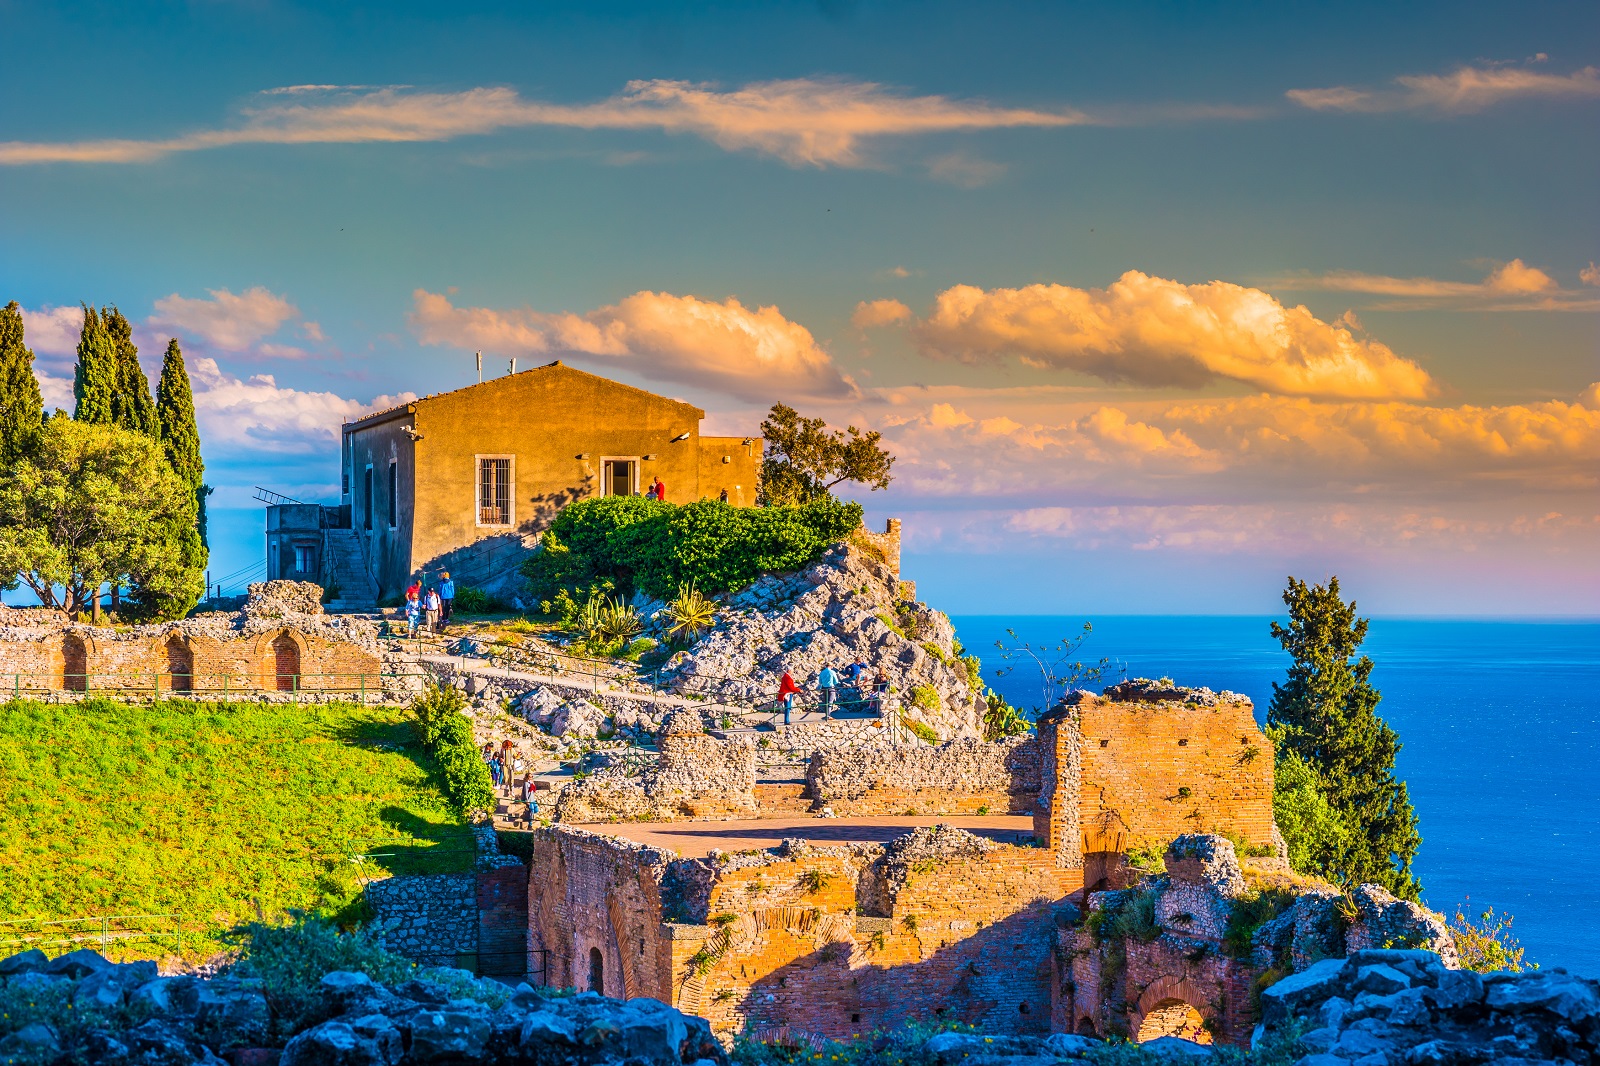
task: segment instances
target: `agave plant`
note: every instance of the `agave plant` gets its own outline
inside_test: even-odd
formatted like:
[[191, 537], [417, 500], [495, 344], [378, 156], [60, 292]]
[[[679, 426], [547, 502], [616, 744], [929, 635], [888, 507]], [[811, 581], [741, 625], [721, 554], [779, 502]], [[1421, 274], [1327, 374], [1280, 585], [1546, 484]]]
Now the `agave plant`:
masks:
[[591, 644], [608, 645], [628, 642], [642, 630], [642, 622], [636, 609], [622, 600], [596, 595], [589, 598], [585, 605], [580, 625]]
[[717, 609], [715, 601], [701, 593], [692, 582], [680, 589], [678, 594], [668, 607], [668, 612], [672, 622], [667, 631], [672, 638], [690, 644], [715, 625]]

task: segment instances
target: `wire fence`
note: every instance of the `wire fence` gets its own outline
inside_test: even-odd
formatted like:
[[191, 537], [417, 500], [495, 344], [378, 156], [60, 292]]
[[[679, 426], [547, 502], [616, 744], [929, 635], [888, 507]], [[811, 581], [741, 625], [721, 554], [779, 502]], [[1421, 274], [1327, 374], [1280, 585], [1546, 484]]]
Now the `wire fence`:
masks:
[[290, 699], [308, 696], [335, 696], [364, 703], [394, 696], [397, 690], [412, 690], [433, 679], [431, 672], [420, 670], [360, 672], [277, 672], [273, 670], [220, 672], [175, 672], [155, 670], [28, 672], [0, 674], [13, 699], [43, 695], [114, 695], [121, 698], [149, 698], [184, 697], [210, 698], [277, 693]]
[[176, 914], [143, 914], [137, 915], [84, 916], [48, 920], [24, 919], [0, 921], [0, 958], [35, 948], [53, 956], [84, 948], [97, 948], [103, 956], [112, 952], [125, 953], [128, 946], [136, 944], [170, 945], [170, 954], [182, 956], [183, 918]]

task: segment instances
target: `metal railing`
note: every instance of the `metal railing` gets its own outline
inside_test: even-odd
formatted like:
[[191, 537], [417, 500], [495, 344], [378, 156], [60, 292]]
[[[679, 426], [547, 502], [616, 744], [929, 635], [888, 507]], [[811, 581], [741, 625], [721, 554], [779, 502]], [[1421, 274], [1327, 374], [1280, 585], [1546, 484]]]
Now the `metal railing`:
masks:
[[135, 670], [108, 672], [17, 672], [0, 675], [0, 683], [10, 689], [10, 696], [15, 700], [44, 693], [159, 698], [177, 697], [211, 698], [278, 692], [290, 697], [335, 695], [365, 703], [373, 696], [382, 697], [388, 689], [386, 683], [433, 679], [428, 671], [420, 669], [410, 671], [277, 673], [271, 670], [214, 673]]
[[103, 956], [115, 946], [136, 942], [151, 943], [171, 943], [174, 956], [182, 953], [182, 916], [175, 914], [147, 914], [139, 915], [84, 916], [49, 920], [21, 919], [0, 921], [0, 957], [32, 949], [44, 951], [48, 955], [57, 955], [82, 948], [97, 946]]

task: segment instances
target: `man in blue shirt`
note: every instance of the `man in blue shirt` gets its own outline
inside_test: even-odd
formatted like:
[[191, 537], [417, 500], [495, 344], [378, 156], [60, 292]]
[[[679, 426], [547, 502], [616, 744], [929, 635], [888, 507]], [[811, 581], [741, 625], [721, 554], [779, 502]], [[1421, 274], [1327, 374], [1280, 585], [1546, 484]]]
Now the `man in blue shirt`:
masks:
[[456, 591], [454, 583], [448, 571], [443, 571], [440, 576], [441, 580], [438, 586], [438, 591], [442, 604], [440, 624], [442, 628], [448, 626], [451, 618]]
[[825, 715], [831, 716], [835, 704], [837, 687], [839, 683], [838, 676], [830, 665], [824, 665], [817, 677], [817, 686], [820, 692], [822, 708]]

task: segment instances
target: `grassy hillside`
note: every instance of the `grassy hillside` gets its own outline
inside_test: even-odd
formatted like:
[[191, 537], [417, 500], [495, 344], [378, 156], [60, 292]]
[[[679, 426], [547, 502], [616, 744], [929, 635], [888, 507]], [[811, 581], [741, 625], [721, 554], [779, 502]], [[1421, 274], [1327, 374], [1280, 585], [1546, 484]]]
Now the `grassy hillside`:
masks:
[[186, 956], [203, 955], [216, 948], [218, 934], [240, 919], [296, 908], [352, 917], [359, 900], [360, 877], [351, 853], [379, 851], [393, 854], [374, 861], [394, 874], [470, 869], [471, 834], [446, 810], [435, 767], [417, 744], [405, 709], [330, 705], [165, 702], [139, 706], [100, 700], [74, 705], [9, 702], [0, 709], [0, 920], [152, 913], [182, 913]]

